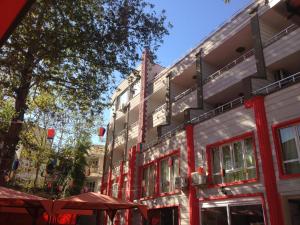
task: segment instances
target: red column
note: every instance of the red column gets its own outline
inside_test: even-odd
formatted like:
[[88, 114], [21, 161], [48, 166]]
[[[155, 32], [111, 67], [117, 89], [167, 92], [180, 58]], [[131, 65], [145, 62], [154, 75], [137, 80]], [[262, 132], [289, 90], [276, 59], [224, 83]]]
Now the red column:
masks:
[[122, 161], [120, 167], [120, 174], [118, 182], [118, 188], [119, 186], [118, 191], [118, 198], [121, 199], [122, 199], [122, 191], [124, 179], [124, 161]]
[[264, 96], [256, 96], [251, 99], [245, 102], [245, 108], [253, 108], [254, 112], [257, 131], [259, 146], [262, 165], [262, 170], [264, 177], [264, 182], [266, 193], [266, 201], [268, 205], [269, 209], [269, 213], [270, 221], [271, 225], [284, 225], [283, 218], [283, 214], [282, 214], [280, 198], [277, 188], [276, 179], [272, 155], [272, 151], [271, 147], [267, 121], [264, 102]]
[[109, 172], [108, 180], [107, 185], [107, 195], [110, 196], [111, 196], [112, 192], [112, 169], [110, 169]]
[[195, 171], [195, 161], [194, 146], [193, 129], [193, 125], [190, 124], [186, 126], [186, 132], [187, 152], [188, 173], [188, 179], [189, 183], [188, 188], [188, 193], [189, 209], [190, 225], [199, 225], [199, 203], [197, 198], [196, 191], [195, 187], [191, 185], [192, 182], [191, 177], [191, 173]]
[[[134, 180], [135, 172], [134, 174], [135, 169], [136, 159], [136, 146], [135, 146], [130, 150], [129, 155], [129, 163], [128, 180], [128, 189], [126, 192], [126, 196], [129, 201], [133, 201], [134, 197]], [[132, 223], [132, 212], [129, 210], [127, 210], [125, 218], [126, 222], [127, 225], [131, 225]]]

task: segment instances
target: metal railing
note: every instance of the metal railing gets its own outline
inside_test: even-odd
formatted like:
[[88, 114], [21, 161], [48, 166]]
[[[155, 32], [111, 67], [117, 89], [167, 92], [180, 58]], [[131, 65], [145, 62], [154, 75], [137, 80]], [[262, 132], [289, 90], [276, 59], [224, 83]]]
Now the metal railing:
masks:
[[251, 49], [241, 56], [234, 60], [229, 63], [225, 66], [219, 70], [210, 75], [205, 79], [204, 80], [204, 84], [205, 84], [214, 79], [220, 76], [225, 72], [229, 70], [235, 66], [236, 65], [244, 61], [248, 58], [254, 55], [254, 49]]
[[155, 113], [165, 109], [166, 107], [166, 103], [164, 103], [164, 104], [155, 109], [152, 113], [154, 114]]
[[184, 123], [183, 123], [179, 125], [169, 131], [168, 131], [160, 137], [158, 138], [156, 138], [150, 142], [144, 145], [144, 150], [146, 150], [154, 146], [166, 138], [171, 137], [177, 132], [183, 129], [184, 127]]
[[223, 113], [232, 109], [243, 104], [244, 100], [244, 97], [240, 97], [238, 98], [233, 100], [216, 108], [205, 113], [200, 115], [200, 116], [194, 118], [189, 121], [189, 123], [198, 123], [206, 120]]
[[275, 82], [263, 87], [256, 90], [251, 93], [254, 95], [266, 95], [274, 92], [280, 89], [288, 86], [293, 83], [299, 82], [300, 80], [300, 72], [298, 72], [292, 75]]
[[179, 94], [173, 98], [173, 102], [175, 102], [187, 95], [191, 93], [192, 92], [197, 89], [197, 85], [193, 85], [192, 87]]
[[263, 46], [266, 47], [270, 45], [278, 40], [283, 37], [290, 33], [298, 28], [298, 26], [294, 24], [293, 24], [289, 26], [283, 30], [282, 30], [278, 33], [265, 42]]

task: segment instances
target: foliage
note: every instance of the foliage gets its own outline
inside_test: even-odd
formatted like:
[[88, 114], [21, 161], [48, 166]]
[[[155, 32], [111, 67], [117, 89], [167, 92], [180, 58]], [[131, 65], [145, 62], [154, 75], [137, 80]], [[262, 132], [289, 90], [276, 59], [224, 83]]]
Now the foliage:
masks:
[[153, 51], [160, 45], [164, 35], [168, 34], [165, 14], [156, 12], [153, 5], [141, 0], [67, 0], [63, 1], [53, 0], [37, 0], [28, 14], [4, 46], [0, 49], [0, 83], [6, 96], [14, 99], [14, 109], [15, 113], [9, 126], [2, 136], [4, 147], [1, 158], [6, 158], [1, 165], [1, 170], [8, 168], [13, 158], [14, 152], [19, 141], [22, 127], [17, 121], [24, 121], [31, 100], [35, 95], [45, 92], [58, 96], [63, 103], [59, 108], [83, 115], [89, 113], [93, 115], [99, 115], [108, 102], [105, 96], [113, 80], [111, 75], [115, 70], [127, 75], [131, 69], [140, 58], [141, 49], [147, 46]]

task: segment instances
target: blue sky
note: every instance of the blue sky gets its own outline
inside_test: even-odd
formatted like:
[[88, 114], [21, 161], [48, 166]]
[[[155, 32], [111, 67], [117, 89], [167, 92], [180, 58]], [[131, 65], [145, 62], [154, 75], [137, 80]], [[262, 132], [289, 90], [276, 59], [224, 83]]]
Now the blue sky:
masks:
[[[218, 28], [222, 23], [228, 20], [239, 10], [243, 8], [254, 0], [231, 0], [231, 4], [224, 4], [224, 0], [147, 0], [155, 5], [157, 10], [160, 11], [164, 9], [166, 10], [167, 20], [172, 23], [173, 27], [170, 31], [170, 35], [164, 38], [164, 42], [156, 54], [157, 54], [157, 62], [163, 66], [170, 66], [180, 58], [186, 54], [189, 50], [193, 48], [212, 32]], [[108, 110], [104, 112], [104, 124], [108, 124], [109, 114]], [[99, 143], [99, 137], [94, 136], [92, 141], [95, 145]]]

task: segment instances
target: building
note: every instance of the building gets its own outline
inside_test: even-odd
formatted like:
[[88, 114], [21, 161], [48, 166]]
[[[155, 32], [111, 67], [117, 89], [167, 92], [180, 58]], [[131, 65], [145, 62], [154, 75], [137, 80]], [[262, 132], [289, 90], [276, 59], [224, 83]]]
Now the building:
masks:
[[103, 167], [104, 150], [104, 146], [100, 145], [94, 145], [88, 150], [88, 154], [86, 159], [87, 161], [87, 171], [85, 183], [85, 187], [90, 191], [95, 192], [99, 190], [100, 190], [102, 173]]
[[264, 1], [260, 0], [250, 5], [235, 15], [185, 56], [169, 68], [164, 68], [152, 62], [146, 50], [137, 76], [132, 74], [118, 86], [118, 90], [112, 95], [113, 113], [108, 128], [101, 192], [115, 197], [138, 201], [149, 206], [149, 221], [142, 222], [142, 217], [133, 211], [123, 212], [116, 217], [114, 224], [191, 225], [259, 225], [263, 224], [278, 225], [292, 225], [299, 224], [300, 212], [300, 66], [300, 40], [299, 17], [295, 15], [287, 18], [289, 1]]

